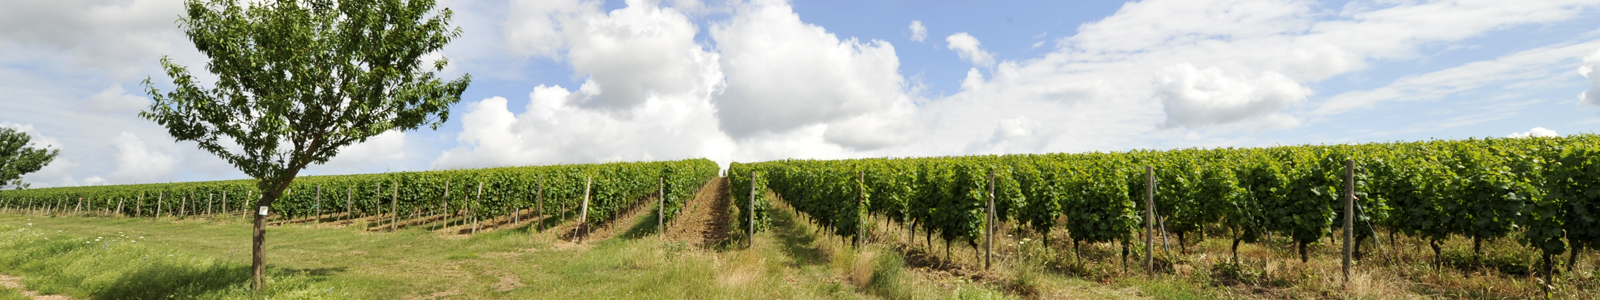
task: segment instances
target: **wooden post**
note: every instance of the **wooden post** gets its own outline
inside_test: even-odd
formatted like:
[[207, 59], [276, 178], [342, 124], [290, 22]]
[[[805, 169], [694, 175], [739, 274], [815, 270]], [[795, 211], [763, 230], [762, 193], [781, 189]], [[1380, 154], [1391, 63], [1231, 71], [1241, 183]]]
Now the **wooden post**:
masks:
[[[364, 208], [360, 210], [360, 215], [363, 219], [365, 217], [367, 212], [366, 212]], [[381, 193], [381, 185], [379, 186], [375, 186], [375, 194], [380, 193]]]
[[481, 201], [481, 197], [482, 185], [481, 180], [477, 186], [477, 190], [475, 198], [471, 206], [468, 206], [468, 212], [473, 221], [473, 228], [469, 235], [475, 234], [475, 233], [478, 228], [478, 219], [476, 215], [476, 209], [479, 205]]
[[116, 213], [119, 217], [123, 215], [123, 207], [125, 200], [125, 198], [119, 198]]
[[215, 194], [211, 193], [208, 193], [208, 203], [206, 211], [206, 214], [209, 218], [212, 214], [212, 206], [214, 199]]
[[858, 187], [858, 196], [856, 200], [855, 210], [851, 213], [855, 213], [857, 232], [853, 242], [855, 247], [859, 247], [863, 243], [864, 227], [867, 222], [863, 222], [865, 218], [860, 211], [862, 211], [861, 206], [865, 197], [864, 192], [860, 187], [864, 187], [864, 170], [858, 170], [858, 182], [856, 186]]
[[544, 198], [542, 194], [542, 189], [543, 185], [542, 174], [538, 176], [537, 189], [536, 194], [537, 192], [537, 199], [538, 211], [541, 216], [544, 216], [546, 213], [543, 208], [543, 202]]
[[1354, 193], [1354, 163], [1353, 159], [1347, 159], [1345, 166], [1345, 191], [1344, 195], [1345, 217], [1343, 227], [1344, 233], [1344, 237], [1342, 261], [1342, 269], [1345, 283], [1349, 281], [1350, 274], [1351, 258], [1354, 235], [1353, 224], [1354, 213], [1353, 209]]
[[589, 232], [586, 230], [582, 230], [587, 226], [586, 219], [587, 209], [589, 202], [590, 194], [591, 190], [592, 178], [586, 178], [585, 192], [583, 201], [581, 205], [579, 222], [575, 230], [575, 234], [581, 229], [583, 234], [577, 236], [580, 244], [581, 242], [582, 244], [584, 236]]
[[391, 202], [391, 213], [394, 213], [391, 217], [390, 232], [392, 232], [397, 229], [399, 212], [397, 209], [398, 189], [398, 179], [396, 182], [392, 183], [392, 188], [393, 192]]
[[164, 196], [164, 191], [159, 193], [158, 194], [158, 203], [157, 214], [156, 218], [158, 219], [161, 217], [162, 213], [162, 207]]
[[74, 214], [78, 214], [83, 204], [83, 198], [80, 196], [78, 200], [76, 206], [75, 204]]
[[[538, 175], [536, 196], [537, 198], [538, 213], [541, 218], [548, 216], [543, 208], [544, 198], [542, 194], [542, 189], [543, 185], [542, 174]], [[536, 231], [542, 231], [543, 223], [541, 219], [536, 226]]]
[[754, 209], [756, 198], [756, 184], [755, 179], [756, 172], [752, 170], [750, 177], [750, 192], [748, 200], [748, 215], [749, 215], [747, 235], [748, 239], [748, 247], [753, 248], [753, 243], [755, 227], [755, 213]]
[[143, 206], [142, 197], [143, 193], [141, 193], [138, 196], [137, 204], [135, 208], [136, 214], [135, 212], [135, 217], [137, 218], [142, 217], [142, 204]]
[[991, 260], [993, 243], [994, 227], [994, 205], [995, 193], [994, 195], [995, 184], [994, 179], [995, 175], [995, 171], [991, 169], [989, 176], [989, 181], [988, 200], [986, 214], [986, 229], [985, 233], [986, 241], [986, 246], [984, 262], [986, 271], [991, 267]]
[[442, 211], [440, 211], [446, 215], [440, 220], [448, 226], [448, 221], [451, 216], [451, 213], [448, 208], [448, 200], [450, 188], [450, 182], [446, 181], [443, 197], [441, 200]]
[[346, 219], [353, 218], [353, 209], [352, 211], [353, 203], [353, 187], [347, 187], [347, 204], [345, 208], [346, 212]]
[[317, 190], [316, 197], [315, 197], [317, 211], [316, 209], [316, 218], [313, 222], [320, 222], [322, 215], [322, 208], [320, 199], [321, 193], [321, 189], [319, 184], [316, 188]]
[[1153, 275], [1154, 271], [1153, 250], [1154, 220], [1153, 205], [1154, 185], [1153, 168], [1147, 164], [1145, 167], [1146, 171], [1147, 187], [1146, 200], [1145, 237], [1146, 261], [1147, 271]]
[[660, 235], [658, 238], [664, 240], [666, 232], [664, 225], [664, 207], [666, 194], [664, 192], [664, 177], [658, 178], [658, 224], [657, 228]]

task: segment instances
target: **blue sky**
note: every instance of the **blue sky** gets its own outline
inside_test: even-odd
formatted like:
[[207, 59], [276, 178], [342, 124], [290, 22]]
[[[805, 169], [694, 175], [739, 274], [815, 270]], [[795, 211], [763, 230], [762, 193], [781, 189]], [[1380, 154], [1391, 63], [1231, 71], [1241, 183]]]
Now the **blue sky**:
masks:
[[[443, 76], [471, 74], [475, 80], [442, 128], [380, 135], [305, 173], [328, 174], [707, 157], [720, 162], [782, 159], [1107, 151], [1147, 148], [1242, 147], [1585, 133], [1600, 127], [1600, 20], [1600, 1], [1387, 1], [1201, 0], [1094, 1], [712, 0], [614, 1], [445, 1], [465, 34], [434, 56], [451, 60]], [[175, 143], [159, 126], [135, 116], [148, 102], [139, 80], [167, 81], [155, 64], [163, 54], [194, 68], [205, 63], [173, 23], [183, 4], [173, 0], [81, 1], [0, 1], [0, 125], [32, 133], [40, 144], [63, 150], [56, 164], [24, 178], [37, 187], [243, 178], [234, 168], [187, 143]]]

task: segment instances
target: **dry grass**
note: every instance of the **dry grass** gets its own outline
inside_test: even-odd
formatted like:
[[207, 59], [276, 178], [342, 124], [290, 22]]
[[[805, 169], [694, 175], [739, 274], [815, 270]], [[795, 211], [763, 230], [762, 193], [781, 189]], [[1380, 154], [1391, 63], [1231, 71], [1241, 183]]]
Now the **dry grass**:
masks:
[[[1242, 243], [1239, 248], [1239, 263], [1230, 262], [1231, 241], [1220, 228], [1212, 228], [1207, 239], [1191, 233], [1187, 255], [1171, 235], [1164, 247], [1156, 236], [1155, 255], [1158, 274], [1144, 272], [1143, 243], [1131, 243], [1125, 272], [1120, 245], [1112, 243], [1082, 244], [1075, 251], [1068, 233], [1057, 231], [1050, 235], [1050, 245], [1043, 245], [1043, 236], [1012, 223], [1002, 224], [993, 249], [993, 266], [984, 270], [982, 240], [976, 250], [960, 240], [947, 245], [935, 233], [930, 242], [920, 230], [912, 241], [904, 225], [873, 217], [867, 227], [869, 241], [904, 257], [912, 278], [951, 289], [950, 283], [971, 283], [1015, 297], [1064, 299], [1137, 298], [1187, 299], [1230, 298], [1263, 299], [1524, 299], [1545, 297], [1538, 250], [1521, 245], [1515, 236], [1485, 241], [1481, 252], [1474, 256], [1471, 239], [1453, 238], [1442, 242], [1442, 253], [1437, 258], [1425, 241], [1400, 236], [1391, 242], [1385, 231], [1380, 240], [1367, 239], [1362, 246], [1366, 256], [1354, 262], [1348, 282], [1342, 273], [1340, 244], [1327, 238], [1309, 248], [1309, 260], [1303, 263], [1290, 242], [1280, 237], [1263, 243]], [[1558, 270], [1549, 296], [1555, 299], [1600, 299], [1600, 268], [1592, 249], [1580, 256], [1572, 272]], [[849, 269], [852, 282], [864, 272], [862, 260], [854, 259], [847, 263], [836, 263], [836, 268]], [[1564, 266], [1567, 256], [1555, 258]], [[1442, 261], [1442, 267], [1435, 268], [1434, 261]]]
[[764, 261], [758, 254], [747, 252], [735, 252], [727, 255], [719, 255], [715, 268], [718, 270], [716, 277], [717, 283], [725, 287], [747, 286], [761, 279], [764, 272]]

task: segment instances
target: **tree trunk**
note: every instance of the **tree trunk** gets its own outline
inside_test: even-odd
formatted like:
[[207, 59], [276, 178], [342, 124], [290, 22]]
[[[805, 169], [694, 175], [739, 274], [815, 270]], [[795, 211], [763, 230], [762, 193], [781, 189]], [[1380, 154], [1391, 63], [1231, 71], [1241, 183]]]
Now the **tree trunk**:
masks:
[[1441, 253], [1441, 248], [1438, 240], [1434, 239], [1430, 239], [1429, 245], [1435, 254], [1435, 263], [1434, 263], [1436, 271], [1437, 271], [1441, 268], [1443, 263]]
[[1546, 299], [1550, 299], [1550, 288], [1553, 283], [1552, 279], [1554, 270], [1552, 257], [1549, 253], [1545, 253], [1542, 255], [1545, 266], [1545, 270], [1544, 274], [1545, 278], [1543, 283], [1540, 285], [1544, 293]]
[[906, 219], [906, 231], [907, 229], [906, 237], [907, 241], [905, 242], [911, 247], [917, 247], [917, 220]]
[[1044, 231], [1041, 239], [1043, 243], [1043, 245], [1047, 250], [1051, 245], [1049, 239], [1049, 231]]
[[945, 259], [946, 263], [951, 261], [950, 254], [950, 244], [951, 244], [950, 240], [947, 239], [945, 240], [946, 244], [945, 250], [946, 254]]
[[1482, 237], [1474, 237], [1473, 239], [1474, 267], [1481, 265], [1481, 247]]
[[1125, 240], [1121, 242], [1121, 259], [1123, 268], [1123, 272], [1126, 273], [1127, 271], [1127, 263], [1129, 252], [1128, 246], [1129, 242]]
[[254, 214], [252, 241], [252, 289], [258, 291], [264, 289], [264, 276], [265, 264], [264, 257], [265, 227], [266, 215], [261, 213], [261, 207], [270, 207], [271, 202], [277, 198], [277, 193], [273, 192], [266, 192], [259, 201]]
[[1185, 255], [1190, 254], [1187, 250], [1186, 233], [1182, 232], [1177, 232], [1176, 234], [1179, 240], [1180, 247], [1181, 253]]
[[1236, 238], [1233, 239], [1232, 247], [1231, 248], [1232, 258], [1235, 263], [1239, 262], [1237, 251], [1238, 246], [1239, 246], [1242, 239], [1236, 237]]
[[1308, 262], [1308, 258], [1307, 254], [1308, 252], [1307, 247], [1308, 249], [1308, 243], [1301, 240], [1298, 244], [1298, 250], [1303, 263]]
[[1567, 272], [1571, 273], [1576, 263], [1576, 259], [1579, 253], [1583, 248], [1583, 243], [1573, 243], [1571, 253], [1569, 254], [1569, 258], [1567, 266]]
[[1361, 260], [1363, 258], [1362, 245], [1365, 238], [1359, 238], [1354, 241], [1353, 257], [1357, 260]]
[[978, 245], [975, 240], [969, 240], [968, 243], [974, 251], [975, 257], [976, 260], [981, 261], [983, 260], [983, 254], [985, 253], [979, 250]]
[[1078, 239], [1073, 239], [1072, 244], [1073, 242], [1074, 261], [1077, 262], [1081, 262], [1080, 245], [1079, 247], [1080, 244]]

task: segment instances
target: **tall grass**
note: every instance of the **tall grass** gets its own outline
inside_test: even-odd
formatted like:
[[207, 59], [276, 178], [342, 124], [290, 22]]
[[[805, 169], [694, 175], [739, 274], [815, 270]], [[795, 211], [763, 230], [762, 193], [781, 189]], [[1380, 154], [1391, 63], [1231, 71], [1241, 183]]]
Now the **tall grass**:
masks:
[[141, 242], [141, 238], [120, 235], [90, 237], [43, 230], [30, 226], [0, 226], [0, 272], [22, 276], [28, 289], [45, 294], [57, 294], [86, 299], [230, 299], [259, 297], [306, 299], [342, 298], [331, 291], [317, 292], [321, 287], [304, 277], [273, 268], [268, 289], [257, 295], [249, 291], [249, 265], [225, 262], [214, 258], [194, 256]]
[[33, 299], [22, 294], [18, 291], [10, 288], [4, 287], [0, 287], [0, 300], [31, 300]]

